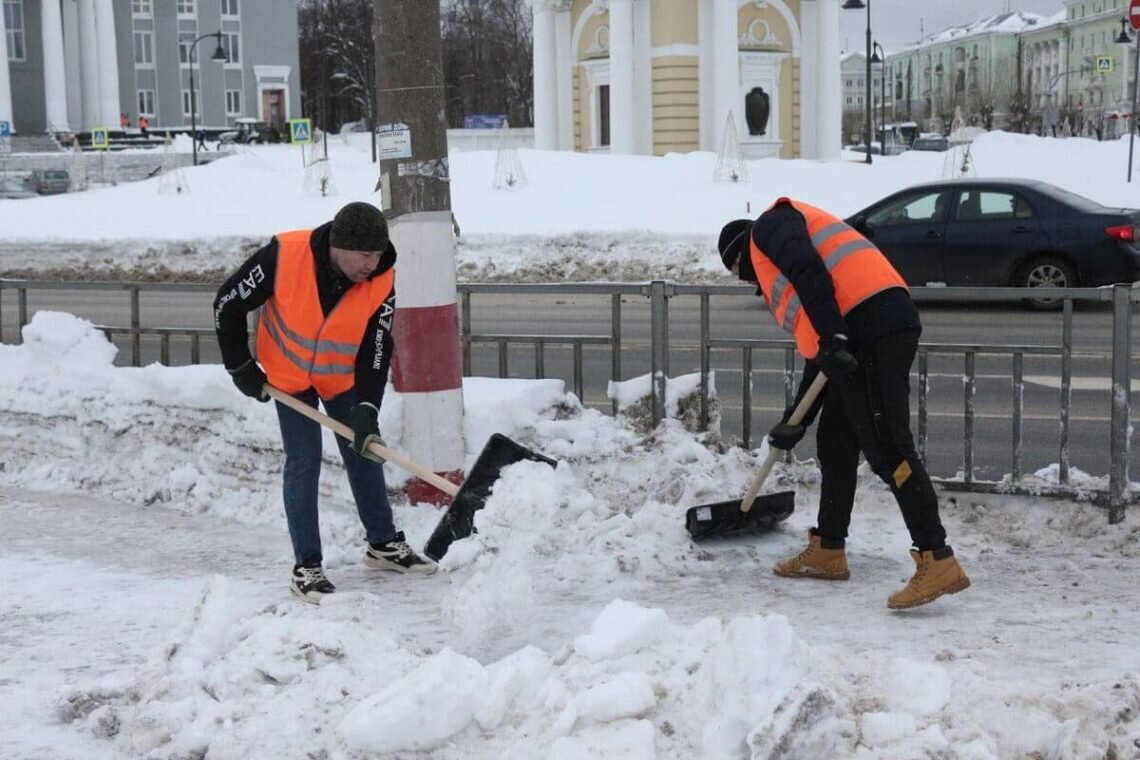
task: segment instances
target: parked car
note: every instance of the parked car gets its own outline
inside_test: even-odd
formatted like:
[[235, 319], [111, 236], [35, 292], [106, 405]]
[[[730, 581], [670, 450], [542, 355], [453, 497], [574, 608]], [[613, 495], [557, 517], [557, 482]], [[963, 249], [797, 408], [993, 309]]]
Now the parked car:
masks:
[[[1040, 180], [963, 178], [927, 183], [896, 192], [845, 220], [877, 245], [909, 284], [944, 283], [951, 286], [1089, 287], [1140, 281], [1140, 210], [1109, 207]], [[1034, 308], [1060, 308], [1059, 299], [1027, 299]]]
[[926, 135], [925, 134], [916, 138], [909, 149], [917, 151], [946, 151], [950, 148], [948, 138], [940, 135]]
[[269, 127], [266, 122], [247, 117], [240, 117], [235, 120], [235, 129], [222, 132], [219, 136], [219, 143], [261, 144], [267, 142]]
[[0, 176], [0, 199], [17, 199], [37, 197], [37, 194], [29, 185], [26, 178], [14, 175], [7, 175], [5, 176]]
[[68, 192], [70, 188], [70, 176], [67, 170], [59, 169], [47, 169], [45, 170], [34, 170], [30, 180], [30, 186], [41, 195], [59, 194]]

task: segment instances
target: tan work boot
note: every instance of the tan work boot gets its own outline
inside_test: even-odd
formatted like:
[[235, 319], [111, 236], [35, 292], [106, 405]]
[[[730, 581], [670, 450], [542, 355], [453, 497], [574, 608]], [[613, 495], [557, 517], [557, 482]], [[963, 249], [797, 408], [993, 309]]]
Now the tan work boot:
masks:
[[776, 574], [785, 577], [801, 577], [828, 580], [848, 580], [849, 573], [844, 549], [829, 549], [821, 547], [821, 537], [809, 530], [809, 542], [808, 547], [795, 556], [778, 562], [773, 569]]
[[944, 558], [935, 559], [933, 549], [920, 552], [912, 549], [910, 553], [916, 563], [916, 572], [904, 588], [889, 597], [888, 607], [895, 610], [910, 608], [926, 604], [945, 594], [957, 593], [969, 587], [970, 581], [952, 553]]

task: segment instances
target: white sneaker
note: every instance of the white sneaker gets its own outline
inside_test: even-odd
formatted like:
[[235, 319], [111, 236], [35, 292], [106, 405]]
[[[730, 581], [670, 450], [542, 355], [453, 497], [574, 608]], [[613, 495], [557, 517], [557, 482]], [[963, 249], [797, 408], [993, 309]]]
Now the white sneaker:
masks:
[[364, 561], [369, 568], [404, 573], [418, 573], [429, 575], [437, 571], [437, 565], [421, 557], [406, 543], [403, 531], [397, 533], [395, 538], [389, 542], [377, 545], [369, 545], [365, 552]]
[[323, 568], [319, 566], [310, 568], [301, 566], [294, 566], [290, 587], [291, 592], [305, 601], [314, 604], [319, 604], [323, 597], [334, 592], [335, 588], [325, 575]]

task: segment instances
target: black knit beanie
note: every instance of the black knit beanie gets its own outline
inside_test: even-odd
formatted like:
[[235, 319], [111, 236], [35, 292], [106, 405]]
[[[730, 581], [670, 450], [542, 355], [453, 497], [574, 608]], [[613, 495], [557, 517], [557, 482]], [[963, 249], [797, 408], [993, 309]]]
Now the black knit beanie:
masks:
[[748, 250], [749, 239], [747, 234], [751, 228], [753, 222], [748, 219], [738, 219], [728, 223], [723, 227], [718, 240], [718, 250], [726, 269], [730, 271], [741, 255]]
[[330, 246], [337, 248], [352, 251], [385, 252], [389, 244], [388, 224], [381, 211], [373, 205], [365, 202], [353, 202], [344, 206], [334, 217], [330, 233]]

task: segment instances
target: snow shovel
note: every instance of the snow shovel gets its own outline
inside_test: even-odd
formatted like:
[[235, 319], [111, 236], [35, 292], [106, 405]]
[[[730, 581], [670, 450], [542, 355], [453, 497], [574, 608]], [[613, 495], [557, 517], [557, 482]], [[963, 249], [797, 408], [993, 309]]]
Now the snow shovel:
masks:
[[[757, 495], [778, 458], [785, 454], [784, 450], [770, 447], [768, 455], [742, 500], [731, 500], [690, 508], [686, 513], [686, 527], [693, 540], [724, 537], [746, 533], [767, 531], [791, 515], [794, 509], [794, 491], [784, 491], [757, 497]], [[819, 373], [789, 418], [787, 423], [796, 425], [800, 423], [822, 390], [826, 382], [824, 373]]]
[[[462, 485], [458, 486], [425, 467], [410, 460], [398, 452], [374, 442], [369, 443], [369, 449], [386, 460], [416, 476], [452, 497], [452, 501], [424, 548], [424, 553], [436, 562], [443, 557], [452, 541], [468, 537], [474, 530], [474, 513], [483, 507], [503, 467], [525, 460], [543, 462], [555, 468], [555, 461], [524, 447], [505, 436], [496, 433], [488, 440]], [[266, 393], [276, 400], [347, 439], [352, 440], [354, 435], [350, 427], [324, 414], [294, 397], [269, 385], [264, 385]]]

